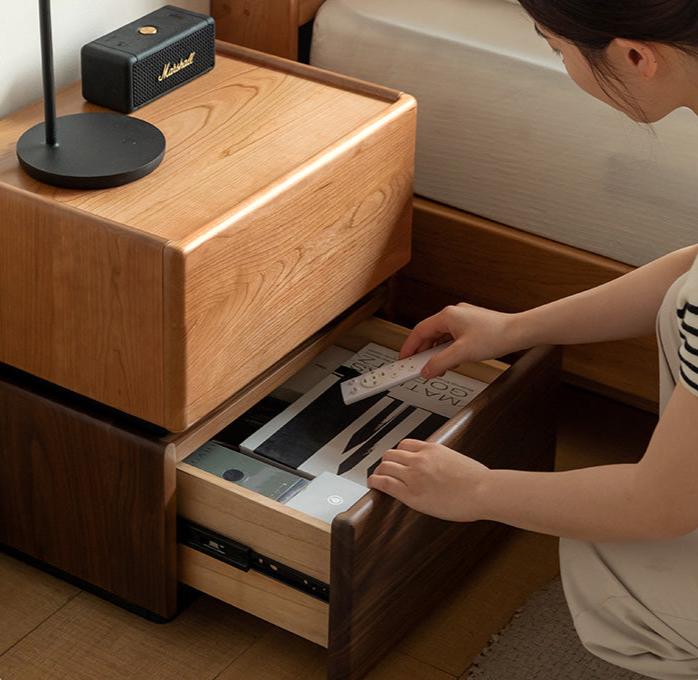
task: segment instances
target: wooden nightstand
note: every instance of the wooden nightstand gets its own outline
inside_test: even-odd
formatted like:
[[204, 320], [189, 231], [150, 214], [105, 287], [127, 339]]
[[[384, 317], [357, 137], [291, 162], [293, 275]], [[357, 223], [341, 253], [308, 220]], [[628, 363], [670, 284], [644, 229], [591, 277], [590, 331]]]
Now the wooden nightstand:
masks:
[[[130, 186], [98, 192], [70, 192], [37, 184], [19, 171], [13, 141], [41, 115], [38, 105], [0, 122], [0, 426], [0, 543], [57, 569], [140, 613], [166, 620], [177, 613], [179, 580], [329, 648], [329, 678], [357, 680], [483, 553], [503, 529], [494, 523], [451, 524], [425, 517], [373, 490], [329, 525], [181, 462], [332, 343], [354, 350], [371, 340], [398, 349], [408, 330], [373, 317], [385, 300], [381, 284], [409, 259], [415, 107], [409, 96], [221, 43], [214, 71], [141, 110], [138, 115], [162, 127], [169, 144], [165, 161], [152, 175]], [[557, 351], [538, 347], [508, 364], [487, 361], [458, 369], [492, 384], [432, 437], [493, 466], [552, 470], [554, 447], [553, 398], [560, 365]], [[74, 86], [58, 97], [63, 112], [86, 108]], [[189, 532], [193, 525], [210, 533], [214, 547], [196, 549]], [[236, 548], [237, 559], [215, 551], [216, 540]], [[253, 554], [262, 559], [266, 572], [244, 560]], [[184, 528], [177, 537], [177, 514]]]
[[[0, 122], [0, 208], [3, 224], [0, 242], [0, 361], [171, 431], [185, 430], [390, 276], [409, 260], [416, 108], [412, 97], [243, 49], [221, 45], [215, 70], [139, 111], [138, 116], [160, 127], [169, 142], [165, 160], [155, 173], [135, 183], [107, 191], [87, 192], [63, 190], [39, 184], [19, 170], [13, 147], [18, 136], [41, 117], [37, 105]], [[78, 84], [59, 96], [59, 110], [65, 113], [94, 108], [82, 101]]]

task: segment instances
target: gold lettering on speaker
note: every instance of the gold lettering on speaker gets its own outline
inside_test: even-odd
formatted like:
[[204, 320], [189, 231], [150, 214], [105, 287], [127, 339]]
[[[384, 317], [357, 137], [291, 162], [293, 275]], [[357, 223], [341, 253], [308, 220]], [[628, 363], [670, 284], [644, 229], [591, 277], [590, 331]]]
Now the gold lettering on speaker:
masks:
[[191, 52], [189, 56], [180, 60], [179, 62], [173, 64], [169, 62], [165, 65], [161, 74], [157, 80], [161, 82], [178, 72], [192, 65], [196, 54], [196, 52]]

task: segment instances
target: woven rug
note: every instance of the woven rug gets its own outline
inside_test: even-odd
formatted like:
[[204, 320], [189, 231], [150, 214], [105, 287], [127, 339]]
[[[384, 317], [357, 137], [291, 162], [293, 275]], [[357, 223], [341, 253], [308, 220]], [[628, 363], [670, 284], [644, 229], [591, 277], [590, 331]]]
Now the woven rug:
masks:
[[493, 635], [488, 646], [481, 652], [463, 677], [467, 680], [646, 680], [646, 676], [635, 673], [608, 663], [588, 652], [581, 643], [574, 628], [559, 577], [529, 597], [524, 606], [517, 610], [509, 624], [499, 634]]

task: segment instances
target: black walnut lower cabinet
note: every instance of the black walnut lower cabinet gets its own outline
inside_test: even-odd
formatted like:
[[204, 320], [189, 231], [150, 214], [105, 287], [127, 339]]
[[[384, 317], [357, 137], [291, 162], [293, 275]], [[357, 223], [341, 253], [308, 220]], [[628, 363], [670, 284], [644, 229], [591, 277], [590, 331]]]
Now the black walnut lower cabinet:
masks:
[[[0, 371], [0, 544], [93, 586], [120, 604], [165, 621], [177, 614], [176, 473], [176, 440], [170, 435], [4, 366]], [[487, 521], [464, 524], [447, 523], [417, 513], [388, 497], [373, 491], [333, 522], [331, 534], [328, 677], [333, 680], [361, 679], [395, 641], [457, 583], [507, 527]], [[492, 467], [540, 470], [553, 470], [555, 443], [555, 394], [558, 382], [560, 355], [556, 348], [542, 347], [524, 353], [468, 406], [431, 437]]]

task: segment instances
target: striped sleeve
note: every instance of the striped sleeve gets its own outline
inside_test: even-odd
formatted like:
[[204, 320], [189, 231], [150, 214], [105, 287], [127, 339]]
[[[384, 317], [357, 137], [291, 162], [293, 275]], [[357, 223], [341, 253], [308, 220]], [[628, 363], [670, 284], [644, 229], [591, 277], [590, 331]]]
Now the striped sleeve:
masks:
[[679, 350], [680, 368], [680, 380], [689, 391], [698, 396], [698, 257], [689, 272], [685, 285], [680, 290], [677, 300], [677, 310], [679, 330], [681, 341]]

